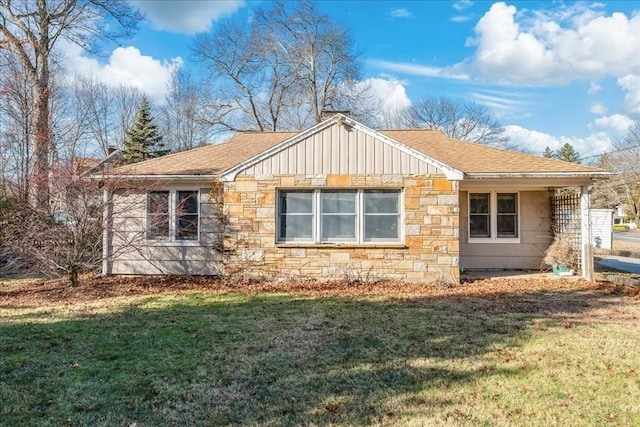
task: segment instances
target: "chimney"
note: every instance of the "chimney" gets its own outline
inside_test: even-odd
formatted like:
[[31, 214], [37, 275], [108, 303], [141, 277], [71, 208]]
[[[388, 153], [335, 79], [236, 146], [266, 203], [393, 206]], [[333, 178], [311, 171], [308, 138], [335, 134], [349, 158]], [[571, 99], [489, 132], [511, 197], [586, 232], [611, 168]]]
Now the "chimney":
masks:
[[348, 110], [322, 110], [321, 115], [321, 119], [322, 121], [326, 120], [335, 115], [340, 114], [344, 115], [345, 116], [350, 117], [352, 111]]

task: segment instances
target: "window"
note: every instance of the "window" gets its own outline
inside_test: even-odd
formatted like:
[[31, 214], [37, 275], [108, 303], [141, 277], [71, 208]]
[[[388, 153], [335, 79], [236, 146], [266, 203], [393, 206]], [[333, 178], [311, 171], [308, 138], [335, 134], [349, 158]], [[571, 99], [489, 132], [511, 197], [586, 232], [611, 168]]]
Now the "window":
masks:
[[151, 191], [147, 193], [147, 216], [146, 239], [151, 240], [182, 241], [197, 241], [199, 234], [199, 192], [195, 190], [164, 190], [162, 191]]
[[400, 190], [306, 190], [304, 191], [280, 191], [278, 199], [278, 241], [282, 242], [337, 243], [390, 242], [400, 242]]
[[493, 192], [489, 193], [469, 193], [469, 237], [471, 242], [476, 241], [489, 241], [487, 240], [510, 242], [518, 241], [519, 236], [518, 201], [518, 193], [502, 193]]

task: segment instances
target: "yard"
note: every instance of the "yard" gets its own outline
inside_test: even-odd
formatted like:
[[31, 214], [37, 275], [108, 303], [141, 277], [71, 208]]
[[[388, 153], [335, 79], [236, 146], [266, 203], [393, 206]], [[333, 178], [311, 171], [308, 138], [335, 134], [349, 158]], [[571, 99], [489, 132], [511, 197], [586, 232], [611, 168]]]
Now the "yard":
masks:
[[374, 285], [298, 283], [278, 284], [228, 285], [196, 278], [94, 279], [76, 289], [62, 283], [8, 282], [0, 285], [0, 425], [328, 425], [640, 425], [640, 299], [600, 284], [561, 280], [475, 281], [451, 287], [383, 284]]

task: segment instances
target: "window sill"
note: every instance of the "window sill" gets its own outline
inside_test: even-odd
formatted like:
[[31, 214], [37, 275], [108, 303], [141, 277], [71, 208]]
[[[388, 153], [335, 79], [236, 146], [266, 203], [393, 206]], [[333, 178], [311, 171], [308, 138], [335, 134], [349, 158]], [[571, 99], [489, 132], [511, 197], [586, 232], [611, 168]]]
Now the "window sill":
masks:
[[501, 239], [495, 238], [469, 238], [468, 241], [469, 244], [487, 243], [496, 244], [519, 244], [521, 239], [517, 238], [499, 238]]
[[321, 248], [351, 249], [385, 249], [389, 248], [396, 249], [406, 249], [409, 247], [402, 243], [386, 243], [382, 242], [368, 243], [310, 243], [282, 242], [280, 243], [276, 243], [276, 248], [311, 248], [316, 249]]
[[161, 246], [172, 247], [194, 247], [201, 246], [201, 241], [178, 241], [176, 240], [172, 241], [166, 240], [168, 241], [160, 240], [149, 240], [145, 239], [144, 241], [146, 245], [151, 246], [156, 246], [163, 247]]

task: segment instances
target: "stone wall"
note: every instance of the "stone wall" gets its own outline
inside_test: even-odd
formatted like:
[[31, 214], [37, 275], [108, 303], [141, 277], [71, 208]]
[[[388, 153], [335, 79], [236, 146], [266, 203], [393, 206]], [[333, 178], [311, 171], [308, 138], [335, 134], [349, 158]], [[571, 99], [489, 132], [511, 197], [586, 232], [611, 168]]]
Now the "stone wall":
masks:
[[[344, 278], [355, 280], [386, 279], [414, 282], [431, 282], [439, 280], [454, 282], [459, 280], [459, 247], [458, 234], [459, 224], [458, 183], [449, 181], [442, 175], [428, 175], [239, 175], [234, 182], [225, 183], [224, 206], [229, 218], [224, 242], [231, 256], [227, 268], [227, 274], [237, 273], [252, 276], [261, 275], [279, 278], [304, 277], [325, 279]], [[276, 243], [276, 192], [278, 188], [288, 189], [297, 188], [345, 188], [402, 189], [404, 240], [401, 244], [344, 244]]]

